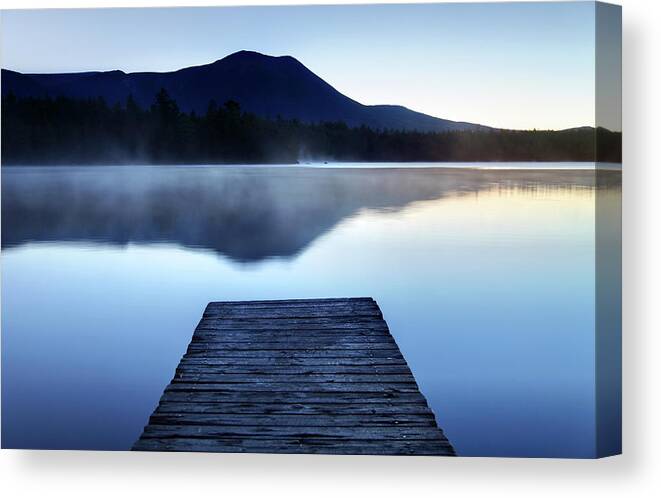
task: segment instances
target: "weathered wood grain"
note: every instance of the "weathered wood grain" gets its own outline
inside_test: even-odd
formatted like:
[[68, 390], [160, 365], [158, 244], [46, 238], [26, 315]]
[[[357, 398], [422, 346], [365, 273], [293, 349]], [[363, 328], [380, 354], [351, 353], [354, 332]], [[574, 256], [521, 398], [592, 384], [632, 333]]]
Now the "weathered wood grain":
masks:
[[318, 357], [301, 357], [293, 355], [276, 358], [258, 357], [245, 357], [237, 363], [237, 357], [229, 356], [223, 356], [205, 357], [193, 355], [184, 355], [179, 366], [198, 366], [214, 368], [229, 368], [240, 369], [251, 368], [296, 369], [308, 367], [329, 368], [367, 368], [376, 369], [385, 367], [394, 368], [407, 368], [405, 361], [401, 358], [381, 358], [377, 357], [369, 358], [356, 358]]
[[315, 427], [319, 426], [328, 427], [415, 427], [419, 426], [434, 427], [435, 421], [432, 414], [390, 414], [384, 415], [370, 414], [319, 414], [311, 417], [306, 414], [246, 414], [176, 413], [162, 412], [158, 410], [150, 418], [150, 424], [161, 425], [229, 426], [265, 426], [274, 427], [278, 426], [289, 427]]
[[378, 350], [395, 352], [399, 351], [395, 343], [344, 342], [328, 341], [319, 340], [319, 344], [315, 344], [314, 341], [305, 340], [303, 341], [287, 341], [252, 343], [238, 343], [222, 341], [214, 342], [201, 342], [195, 341], [190, 343], [187, 351], [209, 351], [218, 350], [227, 352], [238, 351], [306, 351], [313, 352], [318, 350], [327, 351], [348, 351], [353, 352], [358, 349], [363, 350]]
[[326, 426], [288, 427], [277, 426], [255, 425], [231, 426], [169, 424], [165, 425], [149, 424], [144, 428], [143, 437], [163, 438], [172, 437], [231, 438], [252, 438], [269, 439], [286, 437], [309, 438], [321, 438], [375, 440], [408, 440], [443, 441], [443, 435], [436, 426], [411, 427], [394, 427], [376, 426], [360, 427]]
[[265, 306], [269, 307], [278, 306], [288, 306], [303, 305], [310, 306], [333, 305], [367, 303], [376, 305], [375, 301], [370, 297], [356, 297], [352, 298], [323, 298], [301, 299], [267, 300], [235, 301], [217, 301], [209, 303], [206, 309], [214, 309], [228, 306], [239, 308], [253, 306], [260, 307]]
[[209, 330], [221, 332], [233, 330], [278, 330], [305, 331], [312, 333], [321, 330], [341, 331], [346, 330], [375, 330], [384, 332], [388, 330], [384, 323], [375, 323], [367, 319], [360, 321], [359, 320], [342, 322], [329, 320], [317, 320], [313, 321], [304, 319], [290, 320], [271, 320], [267, 319], [253, 320], [236, 320], [228, 321], [213, 318], [200, 324], [196, 330]]
[[[375, 403], [361, 403], [359, 399], [351, 402], [336, 402], [332, 403], [310, 402], [306, 400], [306, 404], [280, 401], [281, 402], [205, 402], [195, 398], [194, 402], [162, 400], [153, 414], [167, 413], [182, 414], [189, 413], [235, 415], [243, 414], [264, 415], [282, 414], [287, 415], [297, 414], [312, 415], [372, 415], [385, 416], [418, 414], [427, 415], [433, 418], [433, 414], [425, 402]], [[317, 421], [316, 417], [308, 417], [309, 421]]]
[[175, 378], [164, 390], [169, 391], [212, 392], [218, 393], [237, 392], [251, 393], [264, 392], [307, 392], [311, 393], [330, 392], [380, 393], [384, 395], [407, 392], [418, 392], [418, 387], [414, 382], [408, 383], [400, 383], [389, 385], [383, 385], [379, 383], [355, 383], [351, 382], [337, 383], [306, 382], [304, 378], [295, 383], [260, 382], [256, 383], [225, 383], [220, 380], [216, 382], [192, 382], [180, 381]]
[[277, 330], [269, 329], [237, 329], [229, 330], [207, 329], [198, 329], [195, 334], [196, 338], [223, 339], [228, 339], [256, 341], [277, 339], [281, 340], [286, 339], [299, 339], [314, 335], [315, 337], [324, 338], [332, 338], [340, 336], [347, 339], [368, 339], [383, 338], [384, 329], [352, 329], [346, 330], [342, 329], [310, 330], [291, 329], [293, 330], [281, 329]]
[[273, 336], [269, 337], [255, 338], [224, 336], [220, 334], [211, 336], [204, 334], [200, 334], [191, 341], [190, 345], [215, 346], [221, 348], [246, 345], [262, 347], [259, 349], [291, 349], [291, 346], [297, 346], [293, 349], [310, 349], [314, 348], [340, 346], [347, 350], [360, 346], [368, 347], [372, 349], [396, 349], [396, 342], [391, 338], [356, 336], [344, 337], [340, 334], [329, 336], [312, 337], [308, 335], [293, 336], [289, 335], [280, 338]]
[[200, 364], [182, 360], [177, 368], [176, 373], [221, 374], [225, 375], [236, 374], [247, 375], [252, 374], [275, 375], [300, 375], [327, 374], [331, 375], [340, 374], [409, 374], [409, 368], [405, 365], [307, 365], [251, 365], [230, 366], [206, 363]]
[[355, 455], [409, 455], [454, 456], [454, 451], [451, 445], [445, 441], [427, 441], [357, 440], [336, 440], [329, 438], [320, 439], [316, 438], [300, 438], [293, 437], [266, 440], [245, 438], [241, 440], [222, 438], [205, 439], [201, 438], [142, 438], [134, 445], [134, 450], [151, 451], [177, 451], [231, 453], [286, 453]]
[[394, 404], [427, 403], [423, 395], [419, 392], [331, 392], [327, 391], [313, 392], [288, 391], [284, 392], [265, 391], [249, 392], [247, 396], [246, 391], [224, 391], [221, 397], [218, 392], [210, 391], [194, 391], [172, 390], [165, 389], [160, 401], [213, 402], [244, 402], [265, 403], [328, 404], [380, 404]]
[[289, 320], [307, 318], [317, 320], [322, 319], [343, 317], [358, 320], [382, 316], [380, 310], [375, 307], [301, 307], [281, 308], [277, 307], [271, 308], [229, 308], [225, 310], [219, 310], [213, 313], [204, 314], [208, 319], [245, 320]]
[[230, 357], [234, 358], [257, 359], [255, 358], [293, 359], [358, 359], [365, 358], [386, 360], [389, 359], [401, 359], [403, 358], [399, 350], [371, 350], [367, 351], [355, 350], [316, 350], [311, 348], [304, 350], [290, 350], [286, 351], [280, 350], [258, 351], [260, 350], [239, 350], [225, 351], [221, 349], [210, 349], [199, 348], [185, 352], [185, 357], [222, 358]]
[[372, 383], [392, 385], [416, 383], [411, 373], [405, 374], [330, 374], [302, 373], [293, 375], [285, 374], [225, 374], [178, 371], [173, 380], [177, 382], [194, 383], [241, 384], [299, 384], [303, 378], [305, 384], [350, 383], [355, 384], [362, 383], [367, 384]]
[[148, 451], [183, 451], [413, 455], [454, 455], [453, 448], [436, 424], [436, 420], [388, 329], [378, 305], [370, 298], [343, 298], [209, 303], [187, 349], [134, 449]]

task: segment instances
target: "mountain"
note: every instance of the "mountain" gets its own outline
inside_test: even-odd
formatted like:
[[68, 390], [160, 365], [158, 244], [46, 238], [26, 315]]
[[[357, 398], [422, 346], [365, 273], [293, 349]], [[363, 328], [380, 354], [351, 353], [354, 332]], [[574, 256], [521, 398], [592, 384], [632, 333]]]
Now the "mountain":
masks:
[[140, 106], [145, 108], [151, 105], [157, 92], [163, 87], [175, 99], [182, 110], [188, 112], [205, 113], [210, 101], [214, 100], [220, 105], [229, 100], [238, 101], [243, 109], [263, 117], [295, 118], [304, 122], [341, 121], [352, 127], [363, 125], [377, 129], [433, 131], [488, 129], [480, 125], [437, 118], [396, 105], [364, 105], [342, 94], [291, 56], [275, 57], [248, 51], [240, 51], [210, 64], [161, 73], [151, 72], [126, 73], [118, 71], [47, 74], [26, 74], [2, 69], [2, 96], [12, 93], [18, 97], [64, 96], [78, 99], [102, 97], [110, 104], [123, 103], [130, 94]]

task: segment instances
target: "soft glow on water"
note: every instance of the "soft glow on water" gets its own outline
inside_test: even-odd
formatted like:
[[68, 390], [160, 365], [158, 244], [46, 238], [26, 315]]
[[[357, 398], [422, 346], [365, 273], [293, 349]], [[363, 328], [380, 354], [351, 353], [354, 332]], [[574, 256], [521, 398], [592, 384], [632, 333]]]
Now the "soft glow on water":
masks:
[[319, 170], [307, 168], [138, 168], [122, 170], [70, 168], [3, 169], [2, 348], [2, 435], [4, 447], [126, 449], [134, 442], [171, 377], [207, 301], [372, 295], [379, 302], [389, 326], [444, 430], [461, 455], [590, 456], [594, 454], [595, 196], [593, 175], [586, 171], [543, 172], [535, 171], [501, 172], [430, 170]]
[[[477, 163], [453, 162], [446, 162], [442, 163], [442, 168], [471, 169], [514, 170], [595, 170], [595, 163], [585, 162], [558, 162], [554, 163], [542, 162], [499, 162]], [[408, 169], [435, 168], [439, 168], [439, 163], [435, 162], [393, 163], [376, 162], [368, 163], [356, 163], [348, 162], [338, 163], [316, 162], [304, 162], [300, 165], [304, 167], [327, 168], [337, 168], [346, 169], [350, 168], [367, 169], [389, 169], [395, 167], [399, 169], [403, 168]], [[621, 169], [621, 164], [609, 163], [599, 163], [600, 168], [616, 169]]]

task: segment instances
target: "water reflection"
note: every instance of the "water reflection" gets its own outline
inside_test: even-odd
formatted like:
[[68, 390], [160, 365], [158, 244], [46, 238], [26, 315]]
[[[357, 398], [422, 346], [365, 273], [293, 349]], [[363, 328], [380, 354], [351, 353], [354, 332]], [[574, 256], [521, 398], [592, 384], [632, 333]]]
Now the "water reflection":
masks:
[[[619, 398], [606, 382], [617, 382], [617, 369], [595, 361], [595, 328], [608, 321], [606, 341], [598, 341], [601, 359], [618, 355], [619, 252], [595, 254], [595, 243], [617, 248], [620, 172], [601, 172], [596, 187], [594, 171], [375, 169], [105, 167], [101, 168], [2, 168], [2, 443], [4, 447], [127, 449], [139, 435], [187, 345], [204, 306], [211, 300], [277, 299], [297, 297], [372, 296], [379, 302], [390, 328], [438, 420], [460, 455], [594, 457], [597, 430], [604, 434], [619, 423]], [[595, 405], [605, 406], [609, 417], [595, 421]], [[595, 307], [611, 311], [595, 317]]]
[[367, 208], [397, 210], [415, 201], [437, 199], [450, 195], [472, 193], [494, 188], [506, 191], [517, 189], [533, 194], [542, 194], [547, 189], [592, 188], [595, 182], [594, 171], [515, 171], [418, 169], [333, 169], [240, 167], [214, 168], [209, 167], [13, 168], [4, 167], [2, 181], [2, 247], [11, 247], [30, 242], [63, 241], [91, 241], [115, 244], [169, 242], [189, 247], [210, 249], [237, 261], [250, 262], [272, 257], [292, 257], [343, 220]]

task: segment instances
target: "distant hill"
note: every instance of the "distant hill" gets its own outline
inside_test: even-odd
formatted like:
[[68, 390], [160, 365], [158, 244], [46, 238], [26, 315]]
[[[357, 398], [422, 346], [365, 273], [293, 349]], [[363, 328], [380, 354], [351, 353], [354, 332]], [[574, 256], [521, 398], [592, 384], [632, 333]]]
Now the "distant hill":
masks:
[[119, 71], [47, 74], [25, 74], [2, 69], [2, 96], [12, 93], [18, 97], [68, 96], [75, 99], [102, 97], [110, 104], [123, 103], [130, 94], [143, 109], [151, 105], [157, 92], [163, 87], [176, 100], [182, 111], [202, 114], [206, 112], [210, 100], [214, 100], [220, 105], [229, 100], [238, 101], [244, 110], [266, 118], [295, 118], [307, 123], [341, 121], [352, 127], [364, 125], [376, 129], [385, 129], [432, 132], [462, 130], [488, 130], [488, 127], [470, 123], [450, 121], [410, 110], [402, 106], [388, 105], [363, 105], [340, 93], [294, 58], [289, 56], [273, 57], [254, 52], [240, 51], [210, 64], [161, 73], [151, 72], [127, 73]]

